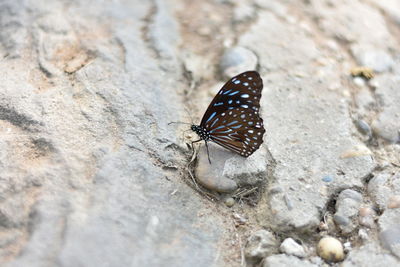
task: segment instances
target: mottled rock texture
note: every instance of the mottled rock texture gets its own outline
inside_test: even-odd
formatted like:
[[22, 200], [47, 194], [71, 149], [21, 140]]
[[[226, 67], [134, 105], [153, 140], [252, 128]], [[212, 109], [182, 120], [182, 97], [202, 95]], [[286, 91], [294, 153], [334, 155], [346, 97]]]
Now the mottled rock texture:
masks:
[[[323, 264], [316, 251], [317, 241], [328, 234], [338, 239], [347, 248], [343, 266], [399, 265], [399, 246], [400, 104], [400, 6], [396, 1], [260, 0], [209, 0], [201, 1], [167, 0], [72, 1], [62, 0], [2, 0], [0, 4], [0, 265], [13, 267], [38, 266], [235, 266], [257, 264], [269, 266], [317, 266]], [[197, 138], [187, 124], [167, 124], [176, 121], [198, 124], [210, 101], [229, 76], [252, 67], [260, 72], [264, 82], [261, 110], [266, 130], [262, 147], [247, 159], [210, 143], [211, 166], [203, 145], [193, 153], [189, 144]], [[302, 253], [279, 254], [279, 246], [285, 240], [295, 240]], [[354, 67], [363, 67], [373, 72], [372, 79], [350, 76]], [[370, 223], [365, 223], [358, 210], [370, 209]], [[224, 205], [224, 199], [234, 200], [234, 204]], [[267, 238], [253, 233], [268, 233]]]

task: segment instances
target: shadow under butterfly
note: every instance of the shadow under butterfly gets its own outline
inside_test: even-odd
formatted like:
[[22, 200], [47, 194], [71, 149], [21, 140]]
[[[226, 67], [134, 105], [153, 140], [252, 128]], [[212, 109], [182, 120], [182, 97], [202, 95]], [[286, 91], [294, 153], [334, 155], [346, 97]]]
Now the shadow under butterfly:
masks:
[[248, 157], [256, 151], [263, 142], [263, 136], [265, 132], [262, 119], [259, 114], [261, 94], [263, 86], [262, 80], [258, 72], [254, 71], [247, 71], [232, 78], [221, 88], [208, 107], [201, 121], [200, 125], [191, 125], [191, 130], [197, 133], [200, 139], [192, 142], [192, 144], [204, 140], [207, 150], [208, 159], [211, 164], [207, 142], [211, 141], [223, 147], [244, 157]]

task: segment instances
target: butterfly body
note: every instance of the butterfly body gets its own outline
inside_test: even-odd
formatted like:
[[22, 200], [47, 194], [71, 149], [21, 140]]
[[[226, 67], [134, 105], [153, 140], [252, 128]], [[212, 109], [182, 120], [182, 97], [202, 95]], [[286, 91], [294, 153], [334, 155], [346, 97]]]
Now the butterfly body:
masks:
[[265, 130], [263, 126], [263, 121], [259, 114], [261, 93], [263, 86], [262, 80], [257, 71], [248, 71], [235, 76], [226, 83], [213, 99], [202, 118], [200, 125], [192, 125], [191, 129], [199, 135], [200, 139], [205, 141], [207, 146], [207, 141], [212, 141], [224, 147], [245, 157], [249, 156], [260, 147]]

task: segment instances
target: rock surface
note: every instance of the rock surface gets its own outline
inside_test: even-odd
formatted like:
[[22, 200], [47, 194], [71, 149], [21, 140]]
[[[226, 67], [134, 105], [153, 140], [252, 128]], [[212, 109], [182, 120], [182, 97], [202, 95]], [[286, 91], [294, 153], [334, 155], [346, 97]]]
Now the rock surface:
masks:
[[[0, 249], [0, 266], [236, 266], [261, 263], [265, 266], [321, 266], [324, 262], [317, 254], [317, 241], [328, 233], [348, 245], [342, 266], [399, 266], [400, 148], [400, 43], [396, 34], [400, 25], [400, 5], [395, 1], [335, 1], [221, 0], [189, 1], [177, 0], [127, 1], [7, 0], [0, 2]], [[167, 123], [180, 121], [198, 124], [210, 101], [228, 77], [249, 68], [259, 70], [264, 82], [261, 110], [266, 130], [263, 144], [257, 152], [245, 159], [210, 143], [210, 166], [203, 143], [194, 158], [188, 144], [197, 138], [185, 132], [191, 126]], [[299, 241], [308, 252], [279, 254], [278, 245], [289, 236]], [[361, 76], [351, 77], [351, 69], [356, 66], [372, 68], [375, 75], [370, 81]]]

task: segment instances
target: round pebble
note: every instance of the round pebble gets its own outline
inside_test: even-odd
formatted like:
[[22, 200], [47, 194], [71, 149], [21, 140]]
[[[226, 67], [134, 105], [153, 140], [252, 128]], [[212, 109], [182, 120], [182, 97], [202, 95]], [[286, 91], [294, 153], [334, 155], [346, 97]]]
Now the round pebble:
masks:
[[227, 207], [232, 207], [233, 205], [234, 207], [235, 201], [232, 197], [227, 197], [229, 198], [226, 198], [224, 202]]
[[360, 77], [354, 77], [353, 80], [354, 84], [358, 86], [358, 87], [362, 87], [366, 85], [364, 84], [366, 84], [364, 79]]
[[388, 208], [391, 209], [399, 208], [400, 206], [400, 195], [397, 195], [390, 197], [387, 205]]
[[359, 223], [364, 226], [370, 228], [374, 227], [375, 223], [375, 219], [376, 213], [372, 208], [368, 207], [361, 207], [359, 211]]
[[317, 249], [318, 253], [318, 255], [326, 261], [329, 262], [338, 262], [343, 260], [344, 258], [344, 251], [343, 246], [340, 241], [335, 238], [331, 237], [324, 237], [319, 241]]
[[225, 77], [229, 77], [230, 78], [239, 73], [244, 71], [251, 70], [255, 70], [257, 65], [258, 59], [254, 52], [246, 48], [242, 47], [234, 47], [225, 51], [221, 59], [220, 64], [220, 68]]
[[322, 180], [323, 181], [329, 183], [327, 182], [332, 182], [333, 181], [333, 177], [331, 175], [327, 175], [323, 177]]
[[360, 132], [365, 135], [370, 136], [372, 135], [372, 131], [371, 128], [367, 122], [363, 120], [358, 120], [356, 123], [356, 125]]

